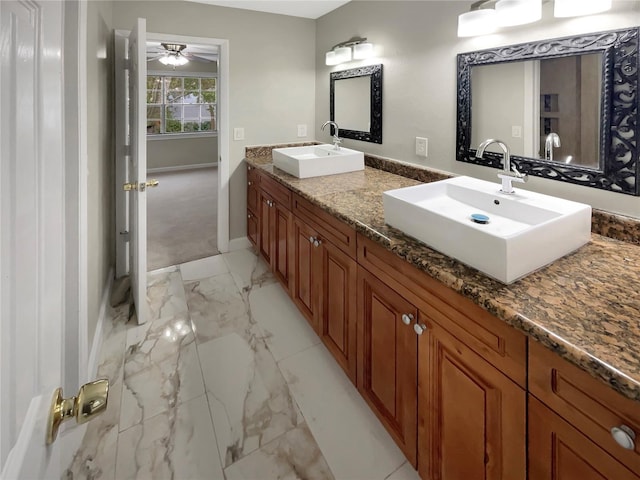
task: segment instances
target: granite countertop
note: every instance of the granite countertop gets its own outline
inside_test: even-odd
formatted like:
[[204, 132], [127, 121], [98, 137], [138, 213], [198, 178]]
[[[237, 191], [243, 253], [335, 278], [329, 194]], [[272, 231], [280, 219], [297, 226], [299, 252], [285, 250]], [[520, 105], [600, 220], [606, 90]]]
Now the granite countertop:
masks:
[[[505, 285], [432, 249], [384, 223], [382, 191], [423, 183], [417, 180], [367, 166], [364, 171], [305, 179], [298, 179], [273, 166], [270, 151], [245, 159], [248, 163], [259, 168], [284, 185], [327, 211], [421, 270], [473, 301], [500, 319], [547, 346], [572, 363], [587, 371], [630, 399], [640, 401], [640, 246], [593, 233], [589, 243], [578, 250], [510, 285]], [[447, 176], [423, 170], [417, 177], [424, 181], [438, 180]]]

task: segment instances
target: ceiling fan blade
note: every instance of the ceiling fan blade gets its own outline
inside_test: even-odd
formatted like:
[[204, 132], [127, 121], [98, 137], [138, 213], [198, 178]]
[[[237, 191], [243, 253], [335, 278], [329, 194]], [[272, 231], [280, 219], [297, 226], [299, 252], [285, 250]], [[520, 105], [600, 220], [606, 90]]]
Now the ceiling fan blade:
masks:
[[189, 60], [192, 61], [207, 63], [213, 63], [216, 61], [211, 59], [210, 59], [197, 55], [195, 55], [191, 53], [182, 53], [182, 57], [183, 56]]

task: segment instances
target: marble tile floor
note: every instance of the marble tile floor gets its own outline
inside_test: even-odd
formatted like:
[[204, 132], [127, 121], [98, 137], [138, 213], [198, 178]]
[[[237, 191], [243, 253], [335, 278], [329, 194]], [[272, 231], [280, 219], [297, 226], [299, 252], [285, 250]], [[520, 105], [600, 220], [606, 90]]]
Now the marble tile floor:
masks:
[[150, 272], [148, 292], [152, 319], [143, 326], [126, 324], [126, 307], [111, 310], [111, 321], [106, 322], [98, 376], [111, 379], [108, 412], [88, 424], [84, 438], [63, 479], [199, 479], [268, 480], [275, 479], [418, 480], [418, 476], [265, 265], [251, 250], [241, 250]]

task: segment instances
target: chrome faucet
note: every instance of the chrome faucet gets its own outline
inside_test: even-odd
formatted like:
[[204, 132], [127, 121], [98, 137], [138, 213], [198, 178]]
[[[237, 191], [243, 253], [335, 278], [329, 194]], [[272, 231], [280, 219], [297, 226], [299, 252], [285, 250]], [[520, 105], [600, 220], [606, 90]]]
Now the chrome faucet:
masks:
[[327, 121], [322, 125], [321, 130], [324, 131], [326, 126], [329, 125], [333, 126], [334, 130], [333, 141], [335, 151], [340, 149], [340, 144], [342, 140], [339, 136], [339, 128], [336, 122], [332, 121]]
[[545, 155], [544, 157], [546, 160], [553, 161], [553, 148], [555, 147], [557, 148], [561, 146], [561, 141], [559, 135], [553, 132], [547, 135], [545, 141]]
[[508, 146], [502, 141], [495, 139], [487, 139], [481, 143], [476, 152], [476, 158], [482, 158], [487, 147], [495, 142], [503, 151], [503, 172], [498, 175], [502, 182], [501, 192], [507, 194], [512, 194], [516, 191], [513, 189], [512, 182], [524, 183], [528, 180], [528, 176], [519, 172], [516, 167], [511, 165], [510, 151]]

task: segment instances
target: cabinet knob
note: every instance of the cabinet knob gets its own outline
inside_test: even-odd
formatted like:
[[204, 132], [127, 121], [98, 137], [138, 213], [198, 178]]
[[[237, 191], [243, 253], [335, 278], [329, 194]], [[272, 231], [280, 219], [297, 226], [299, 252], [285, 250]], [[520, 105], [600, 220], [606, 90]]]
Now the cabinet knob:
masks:
[[250, 215], [249, 213], [247, 216], [248, 219], [251, 219], [252, 217], [251, 213]]
[[414, 323], [414, 330], [417, 335], [422, 335], [423, 333], [427, 328], [428, 327], [424, 324], [420, 324], [416, 323], [415, 325]]
[[633, 450], [635, 449], [635, 445], [634, 441], [636, 436], [634, 431], [629, 427], [625, 425], [621, 425], [617, 427], [612, 427], [610, 431], [614, 440], [624, 449]]
[[314, 239], [315, 240], [313, 236], [310, 236], [309, 238], [309, 242], [312, 243], [314, 243]]
[[402, 314], [402, 318], [401, 316], [402, 322], [406, 325], [410, 325], [413, 319], [414, 318], [412, 314]]
[[252, 181], [248, 181], [248, 186], [251, 186], [253, 184]]
[[251, 166], [247, 166], [247, 170], [250, 170], [248, 171], [252, 170], [252, 167]]

